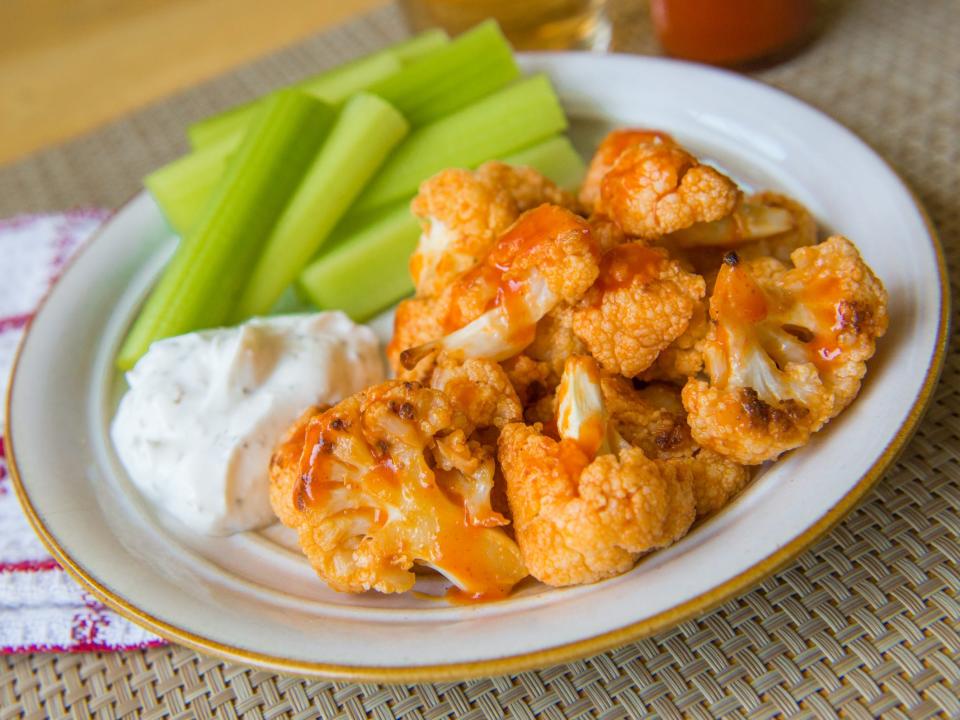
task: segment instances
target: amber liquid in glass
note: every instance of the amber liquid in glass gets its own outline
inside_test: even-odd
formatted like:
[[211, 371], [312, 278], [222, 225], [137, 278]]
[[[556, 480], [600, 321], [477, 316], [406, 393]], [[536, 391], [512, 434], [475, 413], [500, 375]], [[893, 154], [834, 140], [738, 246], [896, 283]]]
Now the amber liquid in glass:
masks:
[[497, 20], [513, 46], [519, 50], [556, 50], [576, 48], [605, 49], [609, 41], [609, 27], [603, 11], [605, 0], [401, 0], [401, 5], [413, 29], [417, 31], [438, 25], [452, 34], [457, 34], [491, 17]]

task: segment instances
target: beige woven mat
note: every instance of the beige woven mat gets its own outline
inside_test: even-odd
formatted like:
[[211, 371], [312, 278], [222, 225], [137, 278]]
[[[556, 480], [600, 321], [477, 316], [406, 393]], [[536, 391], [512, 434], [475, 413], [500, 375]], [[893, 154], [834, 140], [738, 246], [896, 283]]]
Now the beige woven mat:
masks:
[[[459, 683], [387, 686], [312, 681], [250, 669], [173, 647], [131, 653], [5, 657], [0, 664], [0, 718], [87, 717], [364, 717], [436, 720], [444, 718], [618, 718], [652, 713], [664, 718], [748, 716], [960, 717], [960, 607], [958, 601], [960, 550], [960, 356], [952, 351], [929, 415], [902, 458], [873, 492], [841, 525], [781, 573], [707, 615], [650, 638], [586, 660], [530, 673]], [[891, 161], [922, 198], [941, 234], [957, 285], [960, 263], [960, 43], [960, 4], [955, 0], [852, 0], [831, 4], [829, 28], [819, 42], [791, 62], [758, 76], [821, 108], [852, 128]], [[68, 145], [0, 170], [0, 217], [24, 210], [58, 209], [77, 204], [117, 205], [136, 191], [141, 174], [184, 150], [183, 127], [190, 121], [329, 64], [372, 49], [404, 34], [397, 12], [388, 8], [155, 106]], [[637, 52], [654, 52], [644, 7], [627, 1], [619, 11], [618, 47]]]

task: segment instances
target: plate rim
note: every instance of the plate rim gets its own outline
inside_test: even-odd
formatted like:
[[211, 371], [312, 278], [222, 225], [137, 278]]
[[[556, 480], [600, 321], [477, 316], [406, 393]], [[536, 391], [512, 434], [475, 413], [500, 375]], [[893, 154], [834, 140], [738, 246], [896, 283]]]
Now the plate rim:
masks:
[[[922, 384], [902, 426], [853, 487], [809, 528], [750, 567], [709, 590], [654, 615], [595, 636], [534, 651], [477, 661], [405, 666], [364, 666], [295, 660], [217, 642], [161, 620], [124, 599], [94, 577], [61, 546], [37, 514], [20, 476], [12, 435], [12, 399], [23, 348], [56, 283], [47, 290], [33, 312], [18, 343], [11, 366], [4, 406], [4, 449], [11, 482], [26, 518], [48, 552], [72, 578], [118, 614], [167, 640], [229, 660], [279, 672], [336, 679], [390, 682], [394, 683], [451, 680], [518, 672], [576, 660], [643, 638], [707, 612], [784, 567], [841, 521], [892, 465], [916, 431], [931, 402], [945, 362], [949, 333], [952, 301], [945, 255], [939, 234], [920, 198], [897, 170], [855, 132], [816, 107], [775, 87], [728, 70], [665, 58], [609, 53], [595, 57], [621, 61], [687, 66], [699, 72], [720, 75], [799, 104], [835, 125], [887, 168], [905, 190], [923, 222], [936, 259], [940, 307], [935, 344]], [[74, 263], [99, 239], [113, 218], [147, 191], [141, 189], [120, 205], [70, 260], [61, 273], [61, 277], [71, 270]], [[562, 59], [586, 55], [574, 52], [518, 53], [519, 57], [536, 61]]]

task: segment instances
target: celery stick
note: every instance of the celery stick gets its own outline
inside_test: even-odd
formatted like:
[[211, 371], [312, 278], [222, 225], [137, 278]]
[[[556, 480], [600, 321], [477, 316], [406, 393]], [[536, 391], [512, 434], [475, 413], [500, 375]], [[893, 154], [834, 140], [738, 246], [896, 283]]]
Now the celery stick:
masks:
[[[399, 72], [374, 85], [370, 91], [381, 96], [400, 110], [413, 124], [429, 122], [469, 105], [485, 95], [504, 86], [516, 77], [518, 72], [509, 47], [495, 23], [489, 22], [478, 26], [448, 44], [437, 45], [437, 35], [386, 51], [411, 56], [421, 54]], [[204, 195], [211, 192], [217, 181], [212, 163], [223, 161], [201, 156], [170, 169], [171, 182], [165, 182], [166, 167], [159, 169], [150, 190], [173, 227], [182, 234], [189, 228], [204, 202]], [[191, 128], [191, 138], [196, 146], [196, 134], [205, 144], [193, 154], [203, 153], [217, 139], [226, 144], [228, 138], [237, 143], [255, 102], [229, 113], [202, 121]], [[302, 88], [331, 102], [343, 99], [339, 93], [349, 88], [360, 90], [341, 80], [345, 77], [356, 79], [355, 67], [372, 59], [364, 59], [300, 84]], [[191, 168], [207, 170], [191, 176]], [[399, 63], [395, 55], [391, 55], [392, 63]], [[321, 83], [326, 83], [326, 90], [321, 92]]]
[[488, 159], [509, 154], [565, 130], [566, 121], [562, 108], [547, 78], [541, 75], [521, 81], [437, 122], [414, 131], [395, 151], [355, 204], [354, 211], [360, 213], [412, 195], [422, 181], [446, 167], [472, 167]]
[[[292, 86], [332, 104], [343, 100], [352, 94], [397, 73], [405, 63], [410, 63], [448, 43], [450, 38], [441, 30], [432, 28], [410, 39], [298, 82]], [[192, 148], [201, 148], [213, 141], [242, 130], [249, 122], [255, 106], [263, 100], [258, 99], [196, 122], [187, 129]]]
[[579, 188], [586, 171], [586, 165], [566, 136], [558, 135], [503, 157], [502, 161], [512, 165], [522, 165], [532, 167], [564, 189], [573, 192]]
[[185, 155], [149, 174], [144, 180], [145, 185], [161, 208], [169, 224], [181, 237], [187, 233], [200, 215], [226, 169], [230, 156], [240, 144], [242, 136], [234, 135], [213, 142], [202, 150]]
[[439, 28], [430, 28], [408, 39], [387, 47], [383, 52], [389, 52], [393, 54], [404, 64], [411, 62], [441, 46], [446, 45], [450, 40], [446, 32]]
[[341, 309], [356, 321], [363, 322], [411, 292], [413, 288], [407, 269], [409, 257], [416, 247], [420, 231], [419, 223], [411, 214], [406, 202], [401, 202], [377, 214], [375, 218], [363, 225], [343, 223], [331, 240], [329, 247], [320, 257], [304, 269], [299, 278], [300, 290], [320, 309]]
[[191, 147], [194, 151], [204, 150], [215, 142], [231, 137], [236, 138], [241, 137], [243, 129], [249, 124], [256, 110], [263, 101], [263, 97], [231, 108], [227, 110], [200, 120], [190, 125], [187, 130], [188, 139]]
[[396, 109], [375, 95], [360, 93], [352, 97], [344, 106], [315, 160], [271, 233], [233, 316], [237, 320], [269, 312], [285, 289], [315, 254], [336, 224], [394, 147], [408, 131], [408, 123]]
[[[293, 87], [331, 104], [338, 103], [350, 95], [400, 71], [402, 62], [392, 53], [385, 51], [340, 66], [321, 74], [296, 83]], [[263, 102], [261, 98], [195, 123], [188, 128], [188, 135], [192, 147], [199, 149], [225, 137], [242, 133], [259, 104]]]
[[229, 315], [249, 275], [263, 242], [297, 185], [333, 121], [335, 112], [331, 107], [299, 91], [290, 90], [277, 93], [263, 106], [241, 145], [230, 160], [223, 179], [196, 227], [183, 238], [128, 334], [117, 358], [120, 369], [130, 369], [154, 340], [221, 324]]
[[404, 114], [413, 126], [425, 125], [460, 109], [505, 86], [520, 75], [508, 43], [494, 21], [487, 21], [466, 32], [451, 42], [428, 53], [404, 67], [402, 71], [370, 86], [369, 91], [384, 98]]

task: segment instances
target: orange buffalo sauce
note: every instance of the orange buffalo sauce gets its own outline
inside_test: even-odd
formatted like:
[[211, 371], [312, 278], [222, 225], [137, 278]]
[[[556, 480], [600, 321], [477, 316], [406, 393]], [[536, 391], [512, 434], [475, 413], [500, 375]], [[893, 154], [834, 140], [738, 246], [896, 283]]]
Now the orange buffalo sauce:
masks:
[[797, 49], [809, 38], [815, 16], [816, 0], [650, 0], [651, 16], [661, 45], [666, 53], [675, 57], [707, 63], [732, 66], [765, 59]]
[[713, 295], [710, 302], [712, 315], [716, 318], [726, 317], [748, 323], [755, 323], [764, 319], [768, 313], [767, 301], [763, 292], [747, 271], [739, 266], [739, 259], [732, 262], [727, 262], [722, 266], [717, 278]]
[[617, 246], [606, 253], [601, 262], [597, 285], [603, 292], [614, 291], [631, 286], [636, 281], [644, 285], [658, 278], [666, 262], [666, 252], [633, 242]]
[[302, 450], [299, 465], [299, 477], [294, 487], [294, 506], [301, 511], [310, 505], [320, 502], [329, 472], [329, 466], [334, 460], [332, 453], [334, 440], [330, 436], [323, 420], [324, 414], [311, 419], [304, 430]]
[[580, 443], [575, 440], [567, 438], [560, 439], [558, 447], [557, 457], [563, 469], [571, 480], [576, 481], [580, 476], [586, 467], [592, 462], [592, 458], [586, 453]]
[[466, 273], [454, 283], [450, 291], [451, 302], [442, 322], [445, 332], [451, 333], [463, 327], [475, 318], [462, 313], [463, 306], [475, 313], [479, 301], [484, 301], [483, 312], [501, 306], [510, 320], [511, 340], [521, 344], [532, 342], [536, 323], [530, 320], [525, 296], [528, 290], [526, 277], [532, 272], [528, 268], [517, 269], [523, 259], [529, 260], [541, 247], [565, 233], [577, 232], [590, 236], [590, 228], [586, 221], [563, 207], [545, 204], [526, 212], [501, 235], [483, 262]]
[[804, 289], [802, 300], [812, 311], [816, 320], [816, 328], [812, 338], [808, 343], [811, 351], [811, 360], [823, 371], [842, 359], [841, 335], [847, 329], [843, 327], [842, 310], [844, 300], [842, 282], [837, 278], [829, 277], [810, 284]]

